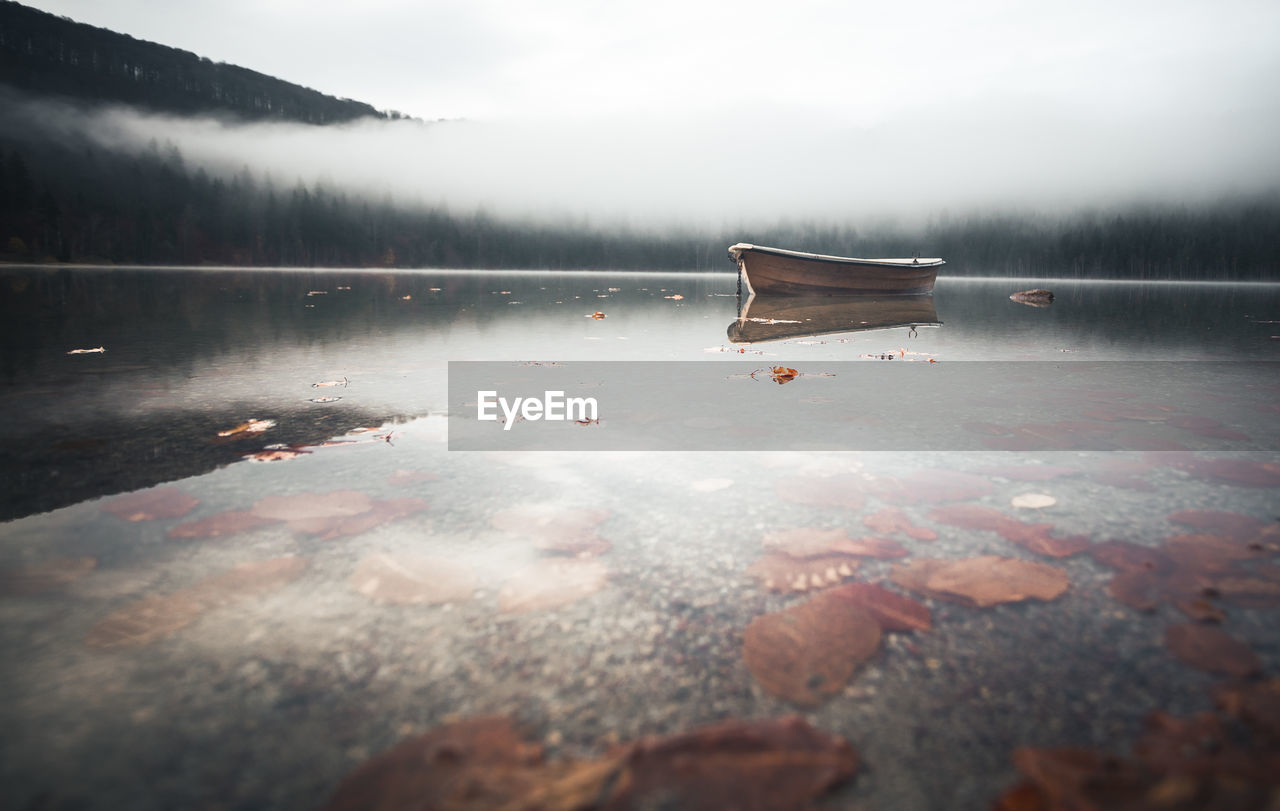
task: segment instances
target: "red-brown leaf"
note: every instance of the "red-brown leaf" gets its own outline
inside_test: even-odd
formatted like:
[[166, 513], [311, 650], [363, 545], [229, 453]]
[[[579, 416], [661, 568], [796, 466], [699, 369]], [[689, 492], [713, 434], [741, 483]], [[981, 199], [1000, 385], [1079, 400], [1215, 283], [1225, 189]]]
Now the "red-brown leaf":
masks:
[[1173, 567], [1173, 561], [1160, 549], [1118, 540], [1110, 540], [1092, 545], [1088, 550], [1091, 557], [1100, 563], [1118, 571], [1144, 571], [1165, 572]]
[[106, 648], [147, 645], [190, 624], [206, 612], [280, 587], [300, 576], [307, 566], [306, 560], [299, 557], [284, 557], [243, 564], [223, 573], [206, 578], [183, 590], [169, 594], [144, 598], [113, 612], [92, 628], [84, 640], [89, 647]]
[[894, 582], [910, 590], [976, 607], [986, 607], [1005, 602], [1016, 602], [1028, 599], [1052, 600], [1064, 593], [1070, 585], [1069, 577], [1060, 569], [1040, 563], [995, 556], [980, 556], [958, 560], [918, 558], [906, 564], [895, 567], [892, 578]]
[[430, 605], [465, 601], [470, 599], [476, 587], [475, 575], [468, 567], [449, 560], [411, 555], [376, 554], [362, 560], [349, 581], [352, 588], [377, 602], [405, 605], [418, 604]]
[[744, 631], [744, 660], [748, 668], [764, 688], [774, 695], [801, 706], [815, 707], [842, 690], [859, 665], [878, 651], [881, 637], [880, 625], [871, 615], [852, 601], [824, 592], [807, 601], [776, 612], [756, 617]]
[[1214, 626], [1197, 623], [1184, 623], [1170, 626], [1166, 631], [1165, 644], [1174, 655], [1185, 663], [1202, 670], [1234, 676], [1249, 676], [1261, 671], [1261, 663], [1253, 649]]
[[865, 503], [864, 480], [856, 476], [846, 474], [828, 477], [819, 477], [807, 476], [782, 479], [776, 483], [775, 489], [779, 497], [790, 502], [807, 506], [830, 507], [858, 509]]
[[277, 523], [275, 520], [260, 517], [248, 511], [227, 511], [200, 520], [176, 525], [167, 532], [167, 537], [174, 539], [193, 539], [221, 537], [238, 533]]
[[936, 540], [938, 536], [934, 530], [913, 524], [901, 509], [894, 507], [887, 507], [877, 512], [863, 517], [863, 521], [866, 526], [873, 531], [885, 535], [901, 533], [916, 540], [927, 541]]
[[747, 569], [747, 573], [768, 589], [781, 592], [800, 592], [835, 585], [845, 578], [853, 575], [860, 562], [852, 556], [837, 553], [798, 558], [780, 552], [771, 552], [763, 555]]
[[196, 498], [174, 487], [159, 487], [148, 490], [132, 493], [109, 500], [103, 504], [102, 509], [124, 520], [134, 522], [153, 520], [160, 518], [178, 518], [190, 512], [200, 501]]
[[931, 613], [927, 607], [915, 600], [871, 583], [850, 583], [832, 590], [831, 595], [850, 601], [866, 610], [880, 625], [884, 631], [927, 631], [931, 629]]

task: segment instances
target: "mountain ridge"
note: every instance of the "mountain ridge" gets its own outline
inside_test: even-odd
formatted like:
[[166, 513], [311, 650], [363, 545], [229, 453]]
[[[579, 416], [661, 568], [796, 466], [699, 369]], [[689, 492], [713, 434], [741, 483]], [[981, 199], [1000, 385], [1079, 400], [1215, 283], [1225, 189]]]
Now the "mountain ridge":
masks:
[[154, 111], [185, 115], [222, 113], [253, 121], [286, 121], [318, 125], [342, 123], [364, 118], [395, 119], [407, 117], [396, 111], [380, 111], [363, 102], [333, 96], [243, 67], [214, 61], [196, 54], [48, 13], [8, 0], [0, 0], [0, 81], [27, 92], [71, 98], [86, 103], [122, 103]]

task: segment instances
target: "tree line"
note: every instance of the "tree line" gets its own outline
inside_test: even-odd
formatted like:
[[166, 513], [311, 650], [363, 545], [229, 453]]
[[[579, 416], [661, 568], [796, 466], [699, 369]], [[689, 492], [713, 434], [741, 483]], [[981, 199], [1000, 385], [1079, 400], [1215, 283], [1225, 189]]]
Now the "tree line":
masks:
[[5, 261], [255, 266], [729, 270], [726, 246], [740, 241], [850, 256], [902, 256], [914, 252], [947, 258], [953, 273], [1154, 279], [1280, 279], [1280, 196], [1229, 199], [1205, 206], [1151, 206], [1059, 216], [980, 213], [940, 218], [915, 228], [837, 223], [790, 223], [697, 230], [692, 227], [651, 231], [500, 218], [483, 212], [455, 213], [441, 207], [402, 204], [316, 183], [283, 185], [245, 169], [226, 177], [188, 166], [177, 147], [155, 144], [135, 156], [54, 141], [9, 143], [0, 138], [0, 258]]
[[381, 112], [362, 102], [337, 98], [241, 67], [213, 62], [186, 51], [144, 41], [40, 11], [6, 0], [0, 0], [0, 74], [8, 84], [34, 94], [62, 96], [92, 102], [115, 101], [157, 111], [187, 114], [218, 112], [250, 120], [275, 120], [319, 124], [342, 122], [364, 117], [401, 118], [400, 112]]

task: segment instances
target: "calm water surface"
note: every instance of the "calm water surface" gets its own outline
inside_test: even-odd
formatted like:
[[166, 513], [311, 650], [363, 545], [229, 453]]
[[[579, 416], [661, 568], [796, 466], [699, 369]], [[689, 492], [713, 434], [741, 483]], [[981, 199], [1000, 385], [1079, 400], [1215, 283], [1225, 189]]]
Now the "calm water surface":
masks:
[[[1009, 756], [1017, 746], [1079, 746], [1125, 755], [1153, 709], [1183, 716], [1207, 709], [1220, 674], [1181, 660], [1165, 645], [1166, 628], [1189, 621], [1170, 596], [1140, 611], [1113, 596], [1113, 570], [1084, 547], [1058, 558], [938, 510], [968, 503], [1096, 545], [1112, 539], [1163, 549], [1172, 535], [1228, 533], [1220, 513], [1233, 513], [1264, 540], [1230, 571], [1259, 584], [1243, 600], [1221, 597], [1222, 629], [1252, 650], [1263, 673], [1280, 667], [1274, 563], [1280, 460], [1273, 438], [1280, 411], [1280, 286], [1052, 282], [1054, 304], [1038, 309], [1007, 300], [1024, 282], [940, 279], [931, 313], [825, 312], [791, 320], [752, 302], [751, 323], [812, 319], [822, 327], [763, 342], [731, 343], [740, 308], [733, 275], [74, 269], [0, 270], [0, 423], [0, 690], [0, 781], [16, 808], [309, 808], [322, 806], [346, 773], [399, 740], [472, 715], [508, 715], [553, 758], [599, 757], [614, 742], [682, 732], [718, 720], [775, 718], [800, 711], [812, 725], [850, 740], [862, 762], [857, 776], [825, 801], [835, 808], [984, 808], [1019, 778]], [[865, 452], [742, 452], [450, 452], [448, 362], [733, 361], [818, 369], [839, 362], [887, 363], [1127, 361], [1202, 363], [1206, 384], [1192, 393], [1083, 388], [1047, 428], [967, 425], [989, 450]], [[776, 694], [744, 659], [744, 631], [758, 617], [804, 602], [814, 590], [776, 592], [752, 574], [773, 533], [804, 528], [894, 539], [897, 558], [860, 557], [849, 580], [884, 583], [932, 610], [931, 631], [886, 632], [876, 653], [819, 703]], [[960, 560], [984, 554], [1056, 566], [1071, 584], [1058, 598], [977, 608], [891, 584], [894, 569], [921, 558]], [[865, 519], [893, 507], [937, 540], [869, 529]], [[1077, 436], [1146, 436], [1138, 451], [1094, 451], [1071, 443]], [[1217, 386], [1215, 368], [1256, 363], [1256, 374]], [[1053, 505], [1030, 511], [1011, 501], [1029, 493], [1052, 496]], [[887, 399], [869, 417], [891, 421], [904, 405]]]

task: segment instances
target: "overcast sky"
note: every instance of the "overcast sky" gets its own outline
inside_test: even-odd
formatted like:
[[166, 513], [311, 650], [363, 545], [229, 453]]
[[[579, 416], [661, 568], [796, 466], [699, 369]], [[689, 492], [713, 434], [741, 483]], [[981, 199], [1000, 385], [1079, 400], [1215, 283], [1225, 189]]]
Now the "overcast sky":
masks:
[[[1052, 195], [1072, 202], [1129, 191], [1160, 195], [1264, 187], [1280, 181], [1280, 3], [1275, 0], [1074, 0], [1050, 3], [997, 0], [910, 2], [638, 0], [360, 0], [27, 0], [34, 7], [425, 119], [466, 118], [489, 129], [477, 136], [434, 135], [434, 172], [488, 171], [498, 182], [536, 187], [558, 169], [575, 175], [581, 200], [625, 193], [685, 180], [691, 196], [713, 206], [727, 183], [736, 195], [756, 194], [742, 176], [755, 173], [791, 206], [828, 206], [837, 199], [815, 190], [842, 183], [847, 204], [870, 189], [883, 200], [936, 186], [941, 204]], [[489, 151], [441, 156], [465, 141], [484, 143]], [[491, 192], [472, 182], [467, 191], [482, 199]]]

